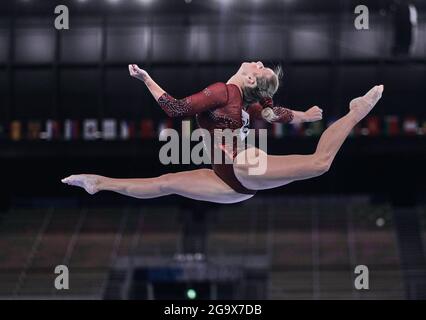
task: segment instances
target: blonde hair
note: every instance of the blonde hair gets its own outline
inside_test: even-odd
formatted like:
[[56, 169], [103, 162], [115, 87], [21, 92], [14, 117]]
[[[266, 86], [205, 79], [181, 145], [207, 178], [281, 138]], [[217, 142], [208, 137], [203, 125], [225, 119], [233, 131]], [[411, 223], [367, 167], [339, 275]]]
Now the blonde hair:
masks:
[[[246, 107], [252, 104], [260, 101], [266, 98], [272, 98], [277, 91], [279, 87], [282, 76], [282, 70], [281, 66], [274, 67], [274, 75], [269, 77], [257, 77], [256, 80], [257, 84], [255, 88], [245, 87], [243, 89], [243, 102]], [[274, 121], [277, 117], [271, 107], [267, 107], [262, 110], [262, 116], [266, 121], [270, 122]]]

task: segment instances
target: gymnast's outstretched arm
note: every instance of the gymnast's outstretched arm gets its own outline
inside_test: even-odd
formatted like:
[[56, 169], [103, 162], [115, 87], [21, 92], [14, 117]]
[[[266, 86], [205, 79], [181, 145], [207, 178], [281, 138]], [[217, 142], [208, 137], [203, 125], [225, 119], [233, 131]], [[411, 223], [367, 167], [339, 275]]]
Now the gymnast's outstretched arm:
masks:
[[158, 100], [165, 92], [150, 76], [146, 71], [140, 68], [135, 64], [131, 64], [130, 66], [129, 64], [129, 71], [131, 76], [144, 82], [147, 87], [153, 96], [155, 100]]
[[192, 116], [212, 108], [227, 104], [228, 96], [226, 84], [219, 82], [211, 85], [199, 92], [181, 99], [177, 99], [173, 97], [161, 88], [149, 75], [146, 71], [133, 64], [129, 66], [130, 75], [144, 82], [147, 87], [159, 105], [166, 113], [170, 117]]
[[317, 121], [322, 119], [322, 110], [317, 106], [312, 107], [306, 111], [300, 111], [292, 110], [282, 106], [274, 105], [273, 101], [269, 98], [266, 98], [261, 101], [253, 104], [249, 106], [248, 111], [252, 119], [262, 119], [272, 123], [275, 122], [296, 124], [300, 123]]

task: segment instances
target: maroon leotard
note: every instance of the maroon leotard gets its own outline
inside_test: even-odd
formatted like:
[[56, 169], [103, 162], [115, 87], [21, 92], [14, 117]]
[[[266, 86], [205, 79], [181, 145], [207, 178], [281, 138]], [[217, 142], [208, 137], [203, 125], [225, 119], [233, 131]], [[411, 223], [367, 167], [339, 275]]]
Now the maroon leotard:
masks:
[[[200, 127], [209, 131], [212, 138], [215, 129], [229, 129], [233, 130], [240, 129], [243, 125], [242, 115], [243, 105], [243, 100], [239, 89], [236, 85], [219, 82], [211, 85], [197, 93], [182, 99], [175, 99], [166, 92], [158, 99], [158, 103], [163, 110], [171, 117], [191, 116], [196, 115], [197, 122]], [[289, 122], [293, 119], [293, 115], [292, 111], [286, 108], [278, 106], [274, 106], [272, 99], [264, 99], [263, 101], [250, 105], [247, 111], [251, 119], [262, 119], [261, 112], [264, 107], [271, 107], [277, 116], [274, 122], [281, 122], [285, 123]], [[253, 194], [257, 191], [248, 189], [242, 185], [235, 175], [232, 163], [215, 164], [212, 160], [212, 168], [218, 177], [222, 180], [238, 193], [247, 194]], [[234, 159], [237, 154], [235, 147], [232, 147], [234, 151], [232, 155]]]

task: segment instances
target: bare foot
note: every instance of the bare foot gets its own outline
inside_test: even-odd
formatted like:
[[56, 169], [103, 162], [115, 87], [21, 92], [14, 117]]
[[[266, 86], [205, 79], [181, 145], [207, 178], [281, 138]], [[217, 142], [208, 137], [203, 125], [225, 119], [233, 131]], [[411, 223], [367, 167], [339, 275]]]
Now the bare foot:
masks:
[[82, 174], [78, 175], [72, 175], [68, 177], [61, 180], [64, 183], [69, 185], [81, 187], [85, 189], [88, 193], [92, 195], [100, 191], [99, 187], [101, 182], [103, 178], [102, 176], [87, 174]]
[[361, 121], [372, 109], [375, 106], [382, 96], [383, 91], [385, 86], [379, 85], [374, 87], [363, 96], [353, 99], [350, 103], [350, 108], [351, 112], [355, 115], [357, 122]]

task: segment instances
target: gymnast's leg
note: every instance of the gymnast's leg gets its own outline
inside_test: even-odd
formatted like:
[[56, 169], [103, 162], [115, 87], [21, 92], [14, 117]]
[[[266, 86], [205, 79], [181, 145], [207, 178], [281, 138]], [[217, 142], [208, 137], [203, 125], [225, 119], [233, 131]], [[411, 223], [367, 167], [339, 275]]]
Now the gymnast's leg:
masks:
[[[375, 86], [365, 95], [351, 101], [349, 113], [331, 125], [322, 135], [316, 149], [315, 154], [307, 155], [272, 156], [264, 154], [261, 150], [256, 149], [256, 158], [267, 160], [267, 168], [265, 173], [261, 175], [250, 175], [248, 170], [251, 166], [246, 163], [254, 163], [246, 160], [251, 155], [246, 151], [242, 152], [238, 155], [234, 164], [234, 171], [239, 181], [247, 188], [257, 190], [267, 189], [281, 186], [294, 181], [316, 177], [328, 171], [339, 149], [355, 125], [365, 117], [371, 110], [381, 97], [383, 90], [383, 86]], [[263, 153], [263, 157], [258, 157], [259, 153]]]
[[197, 200], [214, 202], [219, 203], [234, 203], [246, 200], [253, 195], [240, 194], [236, 192], [225, 183], [210, 169], [200, 169], [196, 170], [167, 174], [153, 178], [127, 179], [118, 179], [95, 175], [84, 174], [78, 175], [72, 175], [62, 180], [63, 183], [84, 188], [90, 195], [100, 191], [113, 191], [124, 195], [142, 199], [148, 199], [175, 194]]

